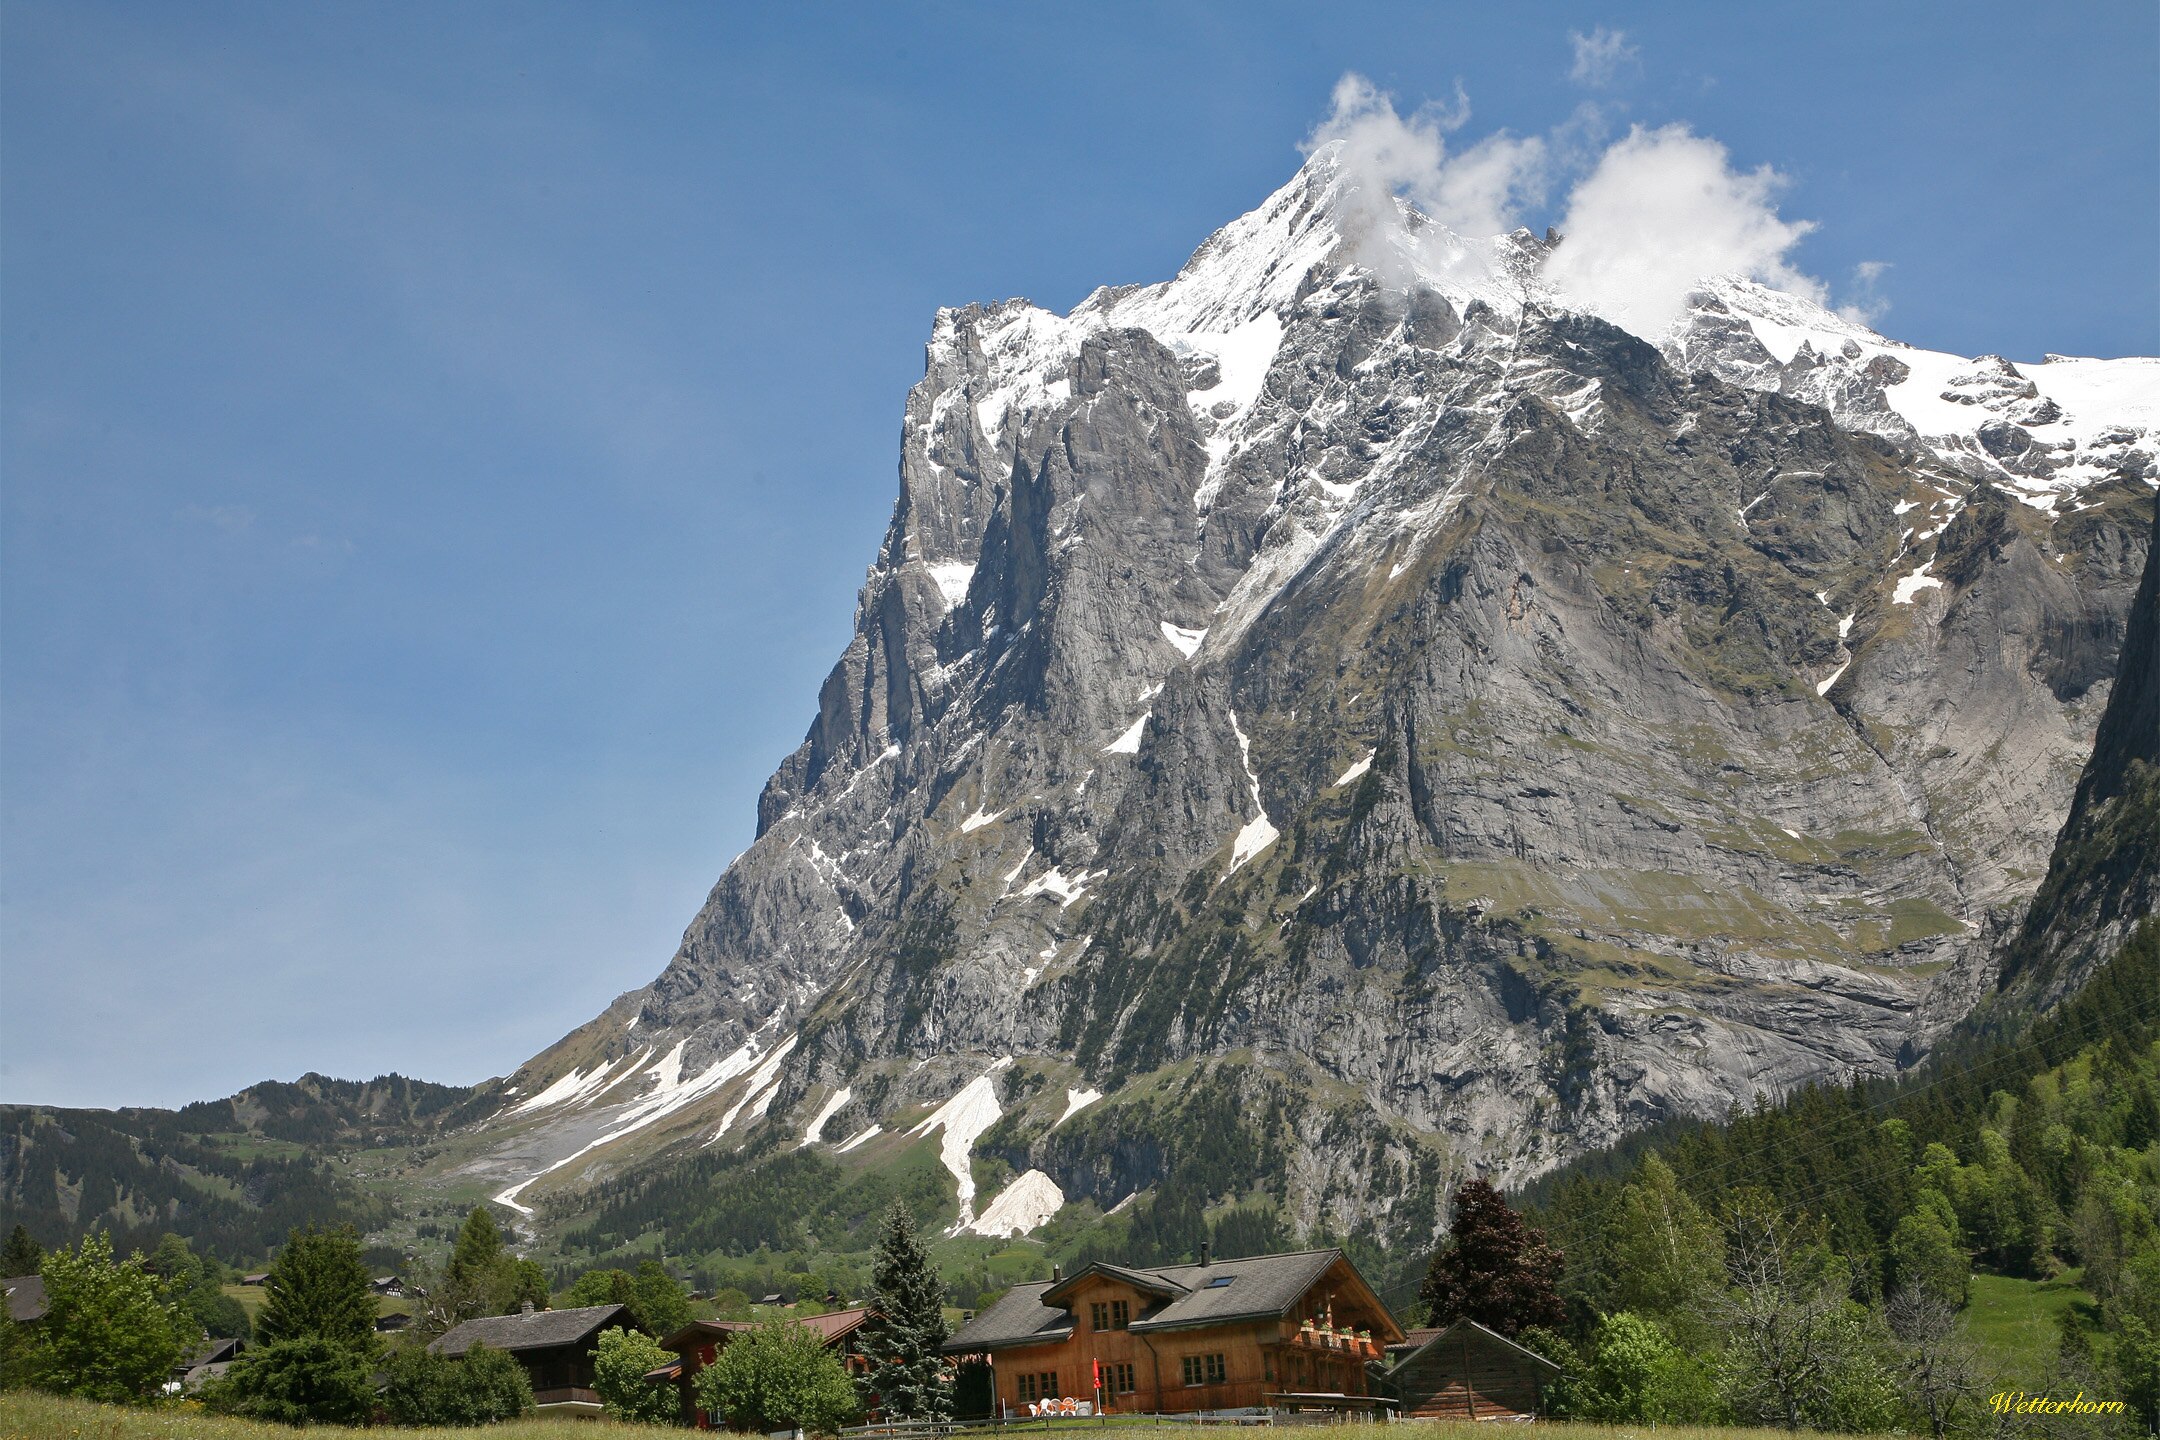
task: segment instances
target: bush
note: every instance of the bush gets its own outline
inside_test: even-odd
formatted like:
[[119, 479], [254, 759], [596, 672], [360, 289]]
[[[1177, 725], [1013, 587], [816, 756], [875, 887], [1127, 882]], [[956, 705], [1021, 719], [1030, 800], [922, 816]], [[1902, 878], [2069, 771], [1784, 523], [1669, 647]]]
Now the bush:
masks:
[[372, 1367], [367, 1353], [315, 1335], [265, 1343], [245, 1353], [224, 1377], [205, 1383], [200, 1394], [204, 1405], [217, 1412], [291, 1425], [318, 1423], [357, 1425], [369, 1420], [373, 1402]]
[[452, 1359], [419, 1349], [398, 1353], [388, 1366], [388, 1384], [381, 1399], [392, 1421], [407, 1426], [473, 1426], [513, 1419], [532, 1410], [534, 1400], [527, 1373], [511, 1354], [476, 1344], [460, 1358]]
[[40, 1324], [11, 1334], [7, 1364], [10, 1376], [51, 1392], [111, 1403], [143, 1401], [156, 1395], [189, 1347], [203, 1334], [193, 1318], [165, 1299], [157, 1279], [146, 1270], [139, 1255], [116, 1262], [109, 1238], [96, 1233], [85, 1236], [74, 1250], [61, 1249], [46, 1256], [41, 1267], [49, 1308]]
[[1637, 1423], [1647, 1419], [1645, 1401], [1657, 1368], [1675, 1354], [1674, 1347], [1658, 1327], [1627, 1311], [1601, 1318], [1595, 1333], [1590, 1362], [1570, 1385], [1571, 1418], [1606, 1423]]
[[674, 1384], [646, 1381], [646, 1374], [676, 1358], [645, 1333], [612, 1326], [600, 1334], [596, 1353], [594, 1388], [610, 1416], [620, 1420], [651, 1423], [671, 1423], [679, 1417], [681, 1402]]
[[696, 1392], [700, 1408], [721, 1415], [734, 1430], [764, 1433], [795, 1427], [822, 1433], [834, 1432], [858, 1413], [854, 1384], [843, 1364], [808, 1327], [777, 1320], [735, 1336], [699, 1375]]

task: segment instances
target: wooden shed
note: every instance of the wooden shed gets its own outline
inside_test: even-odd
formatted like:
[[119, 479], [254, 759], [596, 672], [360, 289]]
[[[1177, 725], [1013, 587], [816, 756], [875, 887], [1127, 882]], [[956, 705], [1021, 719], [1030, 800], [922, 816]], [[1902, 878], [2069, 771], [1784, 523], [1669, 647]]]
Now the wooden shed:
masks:
[[456, 1358], [478, 1343], [510, 1353], [528, 1373], [538, 1411], [544, 1416], [573, 1417], [601, 1415], [603, 1406], [593, 1387], [595, 1358], [600, 1331], [613, 1326], [637, 1328], [630, 1311], [621, 1304], [540, 1311], [528, 1303], [522, 1313], [467, 1320], [429, 1344], [430, 1352]]
[[1546, 1393], [1563, 1372], [1554, 1362], [1467, 1318], [1431, 1333], [1424, 1343], [1402, 1357], [1384, 1377], [1384, 1388], [1398, 1400], [1404, 1417], [1494, 1420], [1533, 1418], [1544, 1414]]

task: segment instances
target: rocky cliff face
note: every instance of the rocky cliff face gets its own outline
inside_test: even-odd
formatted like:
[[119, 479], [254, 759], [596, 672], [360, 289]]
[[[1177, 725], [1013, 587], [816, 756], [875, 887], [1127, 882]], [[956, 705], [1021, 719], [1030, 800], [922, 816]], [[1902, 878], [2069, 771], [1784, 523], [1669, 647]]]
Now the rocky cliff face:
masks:
[[1663, 1115], [1708, 1113], [1812, 1079], [1893, 1069], [1986, 988], [1996, 947], [2039, 882], [2108, 694], [2151, 529], [2150, 362], [1977, 362], [1905, 349], [1797, 299], [1740, 282], [1708, 282], [1682, 327], [1655, 345], [1560, 303], [1537, 279], [1546, 245], [1525, 234], [1464, 247], [1450, 272], [1383, 284], [1371, 233], [1345, 232], [1344, 178], [1322, 150], [1288, 187], [1208, 241], [1173, 282], [1099, 291], [1066, 317], [1016, 301], [940, 313], [903, 423], [899, 503], [808, 735], [761, 797], [758, 839], [718, 883], [665, 972], [515, 1075], [490, 1168], [516, 1205], [657, 1148], [743, 1144], [778, 1127], [863, 1165], [920, 1135], [939, 1135], [962, 1226], [977, 1219], [976, 1176], [1026, 1171], [988, 1228], [1024, 1228], [1072, 1201], [1112, 1207], [1180, 1163], [1205, 1112], [1297, 1231], [1429, 1234], [1432, 1185], [1473, 1166], [1519, 1180]]
[[2135, 598], [2110, 698], [2044, 881], [2006, 953], [1997, 976], [2001, 994], [1990, 998], [1990, 1020], [2006, 1019], [2053, 1004], [2073, 993], [2127, 940], [2134, 927], [2160, 913], [2160, 553], [2149, 549], [2143, 579]]

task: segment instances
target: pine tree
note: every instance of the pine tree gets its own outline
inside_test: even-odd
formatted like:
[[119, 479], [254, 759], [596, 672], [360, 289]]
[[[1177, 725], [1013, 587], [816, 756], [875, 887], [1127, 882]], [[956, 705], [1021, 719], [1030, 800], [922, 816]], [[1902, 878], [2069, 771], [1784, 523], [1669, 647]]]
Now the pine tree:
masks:
[[4, 1247], [0, 1249], [0, 1277], [13, 1278], [36, 1275], [44, 1257], [44, 1251], [23, 1225], [19, 1223], [12, 1228]]
[[951, 1418], [952, 1402], [948, 1368], [940, 1349], [948, 1334], [942, 1311], [942, 1286], [905, 1205], [895, 1200], [885, 1215], [868, 1301], [876, 1317], [863, 1328], [863, 1349], [870, 1367], [860, 1383], [864, 1408], [879, 1407], [890, 1420], [943, 1421]]
[[264, 1344], [313, 1337], [356, 1351], [372, 1351], [375, 1344], [374, 1322], [377, 1310], [357, 1235], [349, 1225], [335, 1229], [306, 1228], [293, 1231], [268, 1272], [265, 1304], [255, 1324], [257, 1338]]
[[504, 1248], [500, 1231], [485, 1206], [475, 1206], [461, 1228], [447, 1267], [446, 1278], [454, 1285], [483, 1292], [492, 1284], [505, 1259]]
[[1509, 1337], [1532, 1325], [1559, 1329], [1567, 1318], [1558, 1290], [1564, 1256], [1548, 1244], [1544, 1232], [1527, 1225], [1483, 1178], [1466, 1181], [1455, 1193], [1449, 1243], [1434, 1255], [1420, 1297], [1432, 1325], [1445, 1325], [1465, 1317]]

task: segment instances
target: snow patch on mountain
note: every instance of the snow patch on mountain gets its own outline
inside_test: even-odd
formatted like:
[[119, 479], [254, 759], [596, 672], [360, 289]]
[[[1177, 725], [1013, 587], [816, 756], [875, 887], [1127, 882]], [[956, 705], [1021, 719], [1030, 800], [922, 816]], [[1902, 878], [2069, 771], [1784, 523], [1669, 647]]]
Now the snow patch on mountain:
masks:
[[873, 1123], [868, 1125], [844, 1142], [835, 1147], [835, 1153], [848, 1153], [884, 1132], [879, 1124]]
[[1102, 754], [1138, 754], [1146, 725], [1152, 714], [1147, 711], [1134, 721], [1131, 726], [1102, 749]]
[[955, 1178], [960, 1211], [959, 1221], [948, 1234], [958, 1234], [974, 1220], [975, 1185], [971, 1164], [973, 1144], [1002, 1114], [994, 1076], [1014, 1063], [1011, 1056], [1001, 1058], [906, 1133], [911, 1137], [922, 1136], [942, 1128], [943, 1136], [940, 1147], [940, 1161]]
[[777, 1089], [779, 1068], [796, 1047], [798, 1036], [790, 1035], [785, 1041], [762, 1060], [744, 1085], [742, 1095], [726, 1113], [718, 1126], [708, 1139], [707, 1144], [715, 1142], [728, 1133], [747, 1106], [752, 1124], [764, 1115]]
[[1364, 757], [1347, 768], [1333, 783], [1333, 789], [1347, 785], [1360, 778], [1369, 771], [1376, 756], [1377, 751], [1369, 751]]
[[995, 1238], [1004, 1238], [1031, 1233], [1053, 1218], [1065, 1203], [1064, 1193], [1050, 1177], [1039, 1169], [1030, 1169], [1011, 1182], [985, 1209], [981, 1216], [961, 1227], [966, 1231]]
[[1736, 277], [1707, 278], [1675, 331], [1659, 339], [1672, 359], [1753, 388], [1787, 393], [1823, 405], [1844, 425], [1926, 448], [1959, 473], [1997, 485], [2038, 509], [2053, 509], [2063, 494], [2119, 472], [2160, 479], [2160, 358], [2098, 359], [2050, 355], [2037, 364], [2017, 364], [1998, 356], [1969, 357], [1911, 347], [1802, 297]]
[[930, 564], [927, 568], [948, 610], [959, 604], [965, 598], [977, 566], [972, 563], [961, 561], [944, 561]]
[[[511, 1108], [506, 1115], [516, 1116], [592, 1098], [605, 1088], [608, 1077], [615, 1069], [617, 1061], [606, 1061], [589, 1073], [580, 1068], [575, 1068], [542, 1090]], [[628, 1063], [632, 1068], [648, 1054], [649, 1049]]]
[[1944, 584], [1941, 579], [1927, 573], [1933, 563], [1931, 559], [1899, 579], [1893, 589], [1892, 603], [1904, 605], [1912, 604], [1920, 591], [1930, 588], [1940, 588]]
[[1161, 633], [1167, 641], [1188, 659], [1194, 655], [1205, 639], [1208, 632], [1206, 628], [1194, 629], [1178, 626], [1163, 620], [1160, 624]]
[[1090, 1088], [1068, 1088], [1066, 1107], [1058, 1119], [1050, 1128], [1054, 1130], [1079, 1111], [1103, 1098], [1103, 1092]]
[[1249, 740], [1232, 710], [1230, 720], [1238, 742], [1256, 816], [1240, 830], [1234, 840], [1231, 863], [1225, 874], [1225, 878], [1264, 850], [1278, 838], [1279, 832], [1269, 819], [1262, 800], [1258, 777], [1251, 764]]
[[843, 1086], [831, 1095], [806, 1127], [797, 1148], [803, 1148], [819, 1141], [828, 1122], [852, 1097], [852, 1087]]

